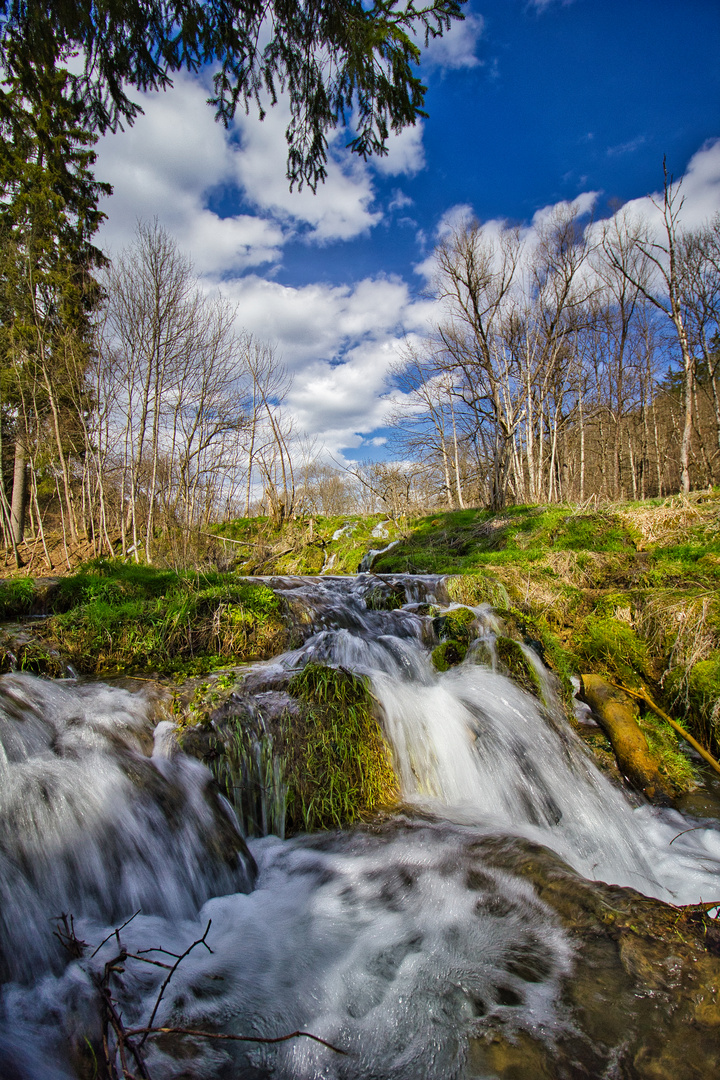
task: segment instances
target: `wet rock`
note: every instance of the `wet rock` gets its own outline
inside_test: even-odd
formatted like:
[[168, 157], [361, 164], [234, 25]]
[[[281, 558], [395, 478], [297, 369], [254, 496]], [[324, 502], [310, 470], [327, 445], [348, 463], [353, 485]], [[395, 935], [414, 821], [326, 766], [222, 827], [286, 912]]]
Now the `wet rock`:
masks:
[[627, 889], [586, 880], [564, 864], [557, 855], [532, 843], [507, 837], [484, 840], [473, 845], [488, 865], [519, 874], [532, 882], [539, 897], [555, 910], [575, 946], [574, 969], [565, 986], [562, 1002], [566, 1012], [566, 1027], [553, 1046], [527, 1035], [509, 1037], [493, 1029], [472, 1045], [470, 1059], [481, 1076], [481, 1067], [498, 1080], [538, 1077], [596, 1080], [608, 1076], [634, 1080], [703, 1080], [720, 1074], [720, 924], [706, 915], [710, 904], [674, 907]]
[[451, 639], [444, 642], [433, 650], [431, 656], [432, 662], [437, 671], [443, 672], [461, 663], [465, 658], [467, 651], [467, 646], [461, 641]]

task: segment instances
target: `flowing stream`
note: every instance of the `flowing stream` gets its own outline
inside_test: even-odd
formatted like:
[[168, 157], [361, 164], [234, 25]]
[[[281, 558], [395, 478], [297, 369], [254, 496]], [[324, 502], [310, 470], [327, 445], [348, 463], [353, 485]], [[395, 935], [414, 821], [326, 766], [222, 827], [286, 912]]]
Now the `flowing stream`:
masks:
[[[433, 623], [426, 604], [448, 604], [441, 577], [265, 579], [311, 627], [303, 647], [251, 670], [247, 683], [265, 687], [310, 659], [366, 674], [380, 705], [402, 787], [404, 813], [381, 826], [281, 840], [272, 836], [244, 842], [228, 805], [217, 795], [203, 765], [177, 752], [167, 719], [159, 723], [151, 696], [102, 685], [80, 685], [13, 675], [0, 678], [0, 1074], [6, 1080], [63, 1080], [77, 1075], [84, 1048], [99, 1037], [98, 987], [105, 965], [123, 945], [128, 953], [166, 963], [208, 933], [180, 964], [156, 1007], [155, 1024], [271, 1038], [302, 1029], [345, 1051], [341, 1054], [307, 1037], [271, 1045], [189, 1040], [184, 1059], [159, 1040], [147, 1044], [147, 1069], [153, 1080], [187, 1077], [307, 1080], [451, 1080], [469, 1077], [467, 1038], [491, 1022], [550, 1041], [566, 1022], [556, 1009], [560, 986], [572, 969], [572, 949], [556, 918], [524, 879], [486, 864], [482, 847], [489, 837], [514, 836], [545, 845], [586, 878], [614, 883], [675, 904], [720, 899], [720, 832], [715, 824], [632, 803], [606, 780], [553, 704], [552, 682], [533, 653], [527, 652], [545, 684], [545, 707], [493, 668], [496, 621], [489, 607], [473, 609], [478, 642], [463, 664], [441, 675], [432, 668]], [[169, 969], [129, 959], [112, 985], [126, 1027], [146, 1025]], [[395, 611], [373, 611], [379, 590], [405, 589], [406, 604]]]

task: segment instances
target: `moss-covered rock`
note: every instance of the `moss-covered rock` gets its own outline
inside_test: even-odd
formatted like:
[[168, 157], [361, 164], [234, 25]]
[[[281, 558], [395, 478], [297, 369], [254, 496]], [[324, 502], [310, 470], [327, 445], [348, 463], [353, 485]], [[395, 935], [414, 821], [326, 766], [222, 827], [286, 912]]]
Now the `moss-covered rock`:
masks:
[[524, 690], [544, 701], [543, 686], [536, 670], [518, 642], [511, 638], [499, 635], [496, 641], [496, 649], [499, 664], [503, 673], [508, 675], [512, 680]]
[[292, 678], [287, 689], [300, 705], [300, 713], [284, 729], [281, 745], [287, 782], [287, 832], [339, 827], [367, 818], [397, 801], [399, 785], [392, 762], [391, 751], [373, 714], [373, 700], [365, 680], [347, 671], [312, 663], [307, 665]]
[[464, 660], [467, 653], [467, 646], [464, 642], [452, 639], [443, 642], [433, 650], [431, 656], [432, 662], [437, 671], [444, 672], [459, 664]]
[[230, 662], [266, 658], [280, 652], [290, 641], [284, 610], [278, 597], [267, 586], [225, 574], [181, 575], [146, 567], [130, 567], [104, 562], [63, 581], [55, 601], [60, 611], [36, 629], [39, 636], [70, 661], [79, 673], [87, 675], [144, 671], [167, 673], [207, 671]]
[[433, 620], [433, 626], [436, 634], [440, 641], [456, 640], [468, 645], [475, 635], [477, 626], [476, 614], [467, 607], [456, 607], [443, 612]]

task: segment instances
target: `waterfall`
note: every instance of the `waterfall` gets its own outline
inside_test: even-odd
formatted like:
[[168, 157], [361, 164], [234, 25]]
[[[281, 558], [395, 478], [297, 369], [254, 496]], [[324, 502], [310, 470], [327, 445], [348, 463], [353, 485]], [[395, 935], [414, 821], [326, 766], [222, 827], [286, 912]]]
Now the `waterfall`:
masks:
[[[64, 1080], [75, 1075], [85, 1039], [98, 1039], [97, 985], [106, 964], [119, 948], [113, 928], [130, 919], [119, 935], [133, 957], [180, 955], [209, 928], [206, 942], [181, 962], [158, 1006], [155, 1023], [270, 1038], [302, 1029], [345, 1051], [342, 1055], [305, 1037], [270, 1046], [192, 1041], [192, 1070], [164, 1044], [148, 1042], [146, 1065], [153, 1080], [179, 1077], [296, 1080], [459, 1080], [466, 1075], [467, 1037], [492, 1021], [508, 1032], [552, 1040], [567, 1024], [557, 1006], [560, 985], [571, 971], [573, 950], [555, 915], [525, 880], [486, 862], [487, 838], [510, 836], [543, 845], [585, 877], [620, 884], [677, 904], [719, 898], [720, 834], [717, 827], [631, 801], [598, 772], [589, 753], [553, 705], [550, 692], [545, 706], [492, 668], [495, 620], [487, 606], [471, 610], [484, 649], [471, 649], [464, 664], [440, 674], [431, 665], [432, 605], [449, 603], [441, 577], [360, 575], [355, 578], [265, 579], [294, 606], [309, 612], [310, 634], [302, 646], [253, 670], [259, 685], [313, 660], [352, 669], [370, 679], [402, 786], [403, 813], [374, 827], [302, 836], [286, 841], [272, 835], [243, 844], [226, 803], [214, 794], [205, 768], [177, 751], [165, 720], [151, 745], [153, 703], [141, 693], [10, 676], [0, 679], [0, 835], [2, 986], [0, 997], [0, 1074], [31, 1080]], [[129, 959], [115, 990], [127, 1026], [143, 1026], [155, 1005], [167, 969]], [[72, 914], [83, 955], [64, 955], [52, 917]], [[394, 610], [379, 610], [378, 595], [404, 589], [407, 603]]]

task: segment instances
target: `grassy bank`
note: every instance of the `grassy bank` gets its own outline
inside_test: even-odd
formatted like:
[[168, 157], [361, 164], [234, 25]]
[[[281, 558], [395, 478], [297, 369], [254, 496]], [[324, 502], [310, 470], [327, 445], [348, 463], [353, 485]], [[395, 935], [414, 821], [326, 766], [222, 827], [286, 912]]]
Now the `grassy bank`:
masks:
[[[645, 684], [709, 749], [720, 750], [720, 495], [702, 493], [690, 497], [593, 509], [568, 506], [510, 508], [501, 514], [473, 510], [428, 516], [408, 523], [402, 541], [373, 564], [375, 572], [440, 572], [458, 575], [449, 585], [454, 600], [465, 603], [491, 602], [515, 635], [537, 645], [568, 691], [571, 676], [592, 671], [631, 686]], [[644, 719], [651, 738], [656, 738], [653, 720]]]
[[[558, 676], [568, 701], [573, 676], [592, 671], [629, 686], [643, 685], [711, 751], [720, 752], [720, 493], [698, 493], [690, 497], [612, 506], [520, 506], [498, 513], [476, 510], [440, 513], [394, 522], [382, 516], [297, 519], [276, 530], [264, 519], [241, 519], [216, 526], [215, 559], [232, 570], [182, 573], [115, 561], [96, 561], [42, 588], [22, 576], [0, 583], [0, 620], [21, 619], [40, 608], [51, 616], [28, 639], [15, 638], [11, 647], [21, 668], [51, 675], [63, 674], [63, 657], [85, 676], [125, 673], [173, 676], [205, 672], [234, 663], [270, 656], [287, 647], [292, 633], [287, 615], [270, 589], [245, 579], [250, 574], [355, 573], [366, 552], [396, 544], [374, 560], [373, 572], [449, 573], [451, 598], [466, 604], [491, 603], [505, 620], [503, 665], [530, 690], [534, 690], [532, 670], [517, 673], [523, 659], [512, 652], [512, 639], [533, 645]], [[675, 784], [682, 786], [687, 759], [677, 752], [677, 743], [649, 712], [640, 717], [649, 743], [659, 749]], [[441, 670], [460, 661], [471, 641], [468, 628], [444, 619], [434, 663]], [[611, 758], [603, 735], [585, 733], [600, 761]], [[298, 794], [297, 817], [307, 816], [309, 803]], [[378, 607], [392, 606], [384, 589], [378, 589]]]
[[[234, 662], [268, 657], [282, 650], [289, 640], [279, 599], [267, 587], [224, 573], [186, 574], [112, 561], [95, 561], [78, 573], [60, 579], [46, 601], [51, 615], [35, 629], [33, 647], [22, 652], [19, 665], [29, 670], [42, 670], [42, 646], [47, 651], [47, 674], [54, 674], [52, 658], [59, 654], [81, 674], [95, 676], [110, 674], [138, 673], [167, 675], [197, 673]], [[5, 586], [7, 610], [18, 585]]]

